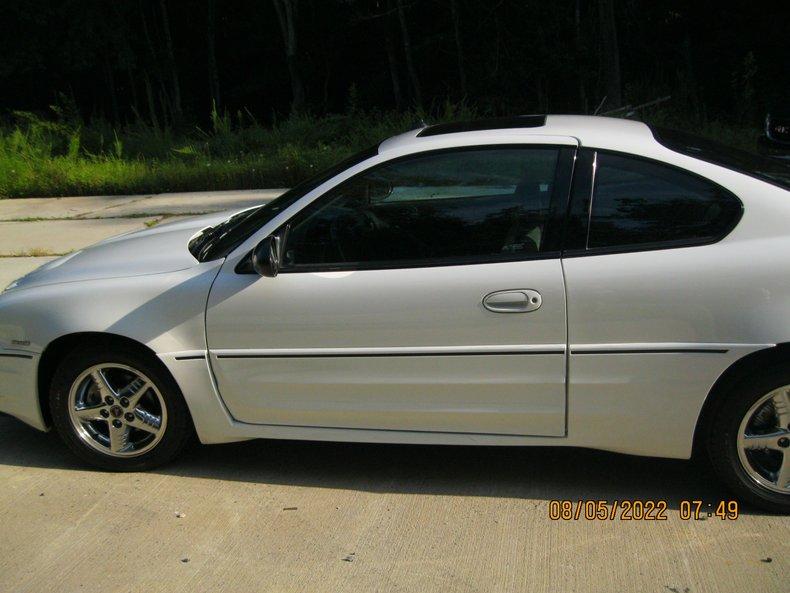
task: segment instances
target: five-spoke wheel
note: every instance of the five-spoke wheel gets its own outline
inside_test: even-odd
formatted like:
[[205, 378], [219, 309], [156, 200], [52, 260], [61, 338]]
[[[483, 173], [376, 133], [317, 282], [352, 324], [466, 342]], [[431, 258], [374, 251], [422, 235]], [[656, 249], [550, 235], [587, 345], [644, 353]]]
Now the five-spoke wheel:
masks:
[[68, 446], [81, 458], [104, 469], [123, 471], [148, 469], [169, 461], [185, 446], [193, 432], [190, 415], [180, 390], [162, 363], [154, 356], [139, 349], [120, 346], [93, 347], [78, 350], [64, 358], [53, 376], [50, 398], [50, 407], [54, 424]]
[[771, 490], [790, 495], [790, 385], [785, 385], [763, 396], [754, 403], [744, 416], [738, 432], [738, 447], [739, 457], [745, 471], [755, 482]]
[[77, 377], [69, 392], [70, 417], [74, 429], [84, 442], [102, 452], [114, 456], [134, 456], [143, 454], [155, 447], [166, 430], [167, 414], [165, 403], [159, 391], [150, 379], [141, 372], [128, 366], [117, 364], [100, 364], [88, 368]]
[[714, 401], [715, 406], [707, 428], [707, 443], [710, 460], [719, 477], [741, 499], [768, 510], [785, 513], [790, 512], [790, 365], [781, 365], [757, 370], [729, 385], [727, 391]]

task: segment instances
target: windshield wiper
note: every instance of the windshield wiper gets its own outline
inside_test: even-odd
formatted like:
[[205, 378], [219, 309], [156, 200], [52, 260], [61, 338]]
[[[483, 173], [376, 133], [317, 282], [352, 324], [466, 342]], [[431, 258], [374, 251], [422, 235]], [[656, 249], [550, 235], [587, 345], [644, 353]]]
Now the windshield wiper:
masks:
[[210, 259], [211, 252], [215, 243], [223, 238], [233, 231], [236, 227], [253, 214], [258, 208], [252, 208], [233, 215], [227, 219], [213, 226], [208, 227], [190, 241], [188, 248], [191, 254], [200, 262]]
[[188, 249], [193, 256], [199, 261], [203, 261], [201, 257], [205, 247], [213, 238], [216, 231], [216, 227], [209, 226], [204, 229], [189, 241]]

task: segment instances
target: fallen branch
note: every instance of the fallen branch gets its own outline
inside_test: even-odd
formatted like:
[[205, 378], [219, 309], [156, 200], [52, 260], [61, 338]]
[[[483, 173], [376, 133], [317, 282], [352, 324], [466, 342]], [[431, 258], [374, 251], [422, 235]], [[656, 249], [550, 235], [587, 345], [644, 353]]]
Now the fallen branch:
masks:
[[627, 116], [632, 115], [637, 111], [641, 109], [662, 103], [667, 101], [671, 99], [671, 96], [665, 96], [645, 103], [634, 106], [629, 105], [608, 111], [601, 114], [605, 116], [615, 114], [620, 112], [625, 111]]

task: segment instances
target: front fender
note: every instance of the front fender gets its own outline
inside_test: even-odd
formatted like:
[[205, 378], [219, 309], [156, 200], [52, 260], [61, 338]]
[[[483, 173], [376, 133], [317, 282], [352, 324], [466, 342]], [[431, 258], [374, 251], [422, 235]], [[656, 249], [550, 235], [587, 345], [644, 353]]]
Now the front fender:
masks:
[[7, 291], [0, 296], [0, 409], [39, 429], [47, 429], [39, 402], [38, 368], [41, 357], [49, 344], [64, 336], [85, 332], [107, 333], [128, 338], [146, 346], [157, 354], [178, 351], [206, 349], [204, 315], [208, 293], [221, 264], [217, 261], [199, 264], [184, 270], [136, 277], [61, 283]]

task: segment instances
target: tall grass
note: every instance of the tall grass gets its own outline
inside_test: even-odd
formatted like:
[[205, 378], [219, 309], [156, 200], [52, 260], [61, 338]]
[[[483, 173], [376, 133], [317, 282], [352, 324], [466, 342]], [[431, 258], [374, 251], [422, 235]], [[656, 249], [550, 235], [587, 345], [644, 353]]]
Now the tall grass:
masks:
[[[178, 191], [236, 189], [289, 186], [384, 138], [416, 127], [421, 119], [414, 113], [362, 112], [355, 108], [346, 115], [315, 117], [307, 115], [294, 116], [270, 126], [260, 125], [250, 113], [223, 114], [212, 112], [208, 129], [196, 127], [177, 133], [152, 127], [141, 120], [116, 130], [103, 120], [86, 123], [55, 108], [53, 118], [47, 119], [25, 112], [15, 112], [10, 122], [0, 126], [0, 198], [43, 196], [126, 194]], [[710, 123], [701, 130], [730, 144], [752, 149], [758, 131]], [[447, 103], [431, 118], [432, 122], [473, 118], [476, 112], [466, 106]], [[657, 113], [652, 118], [677, 126], [688, 127], [682, 120]]]

